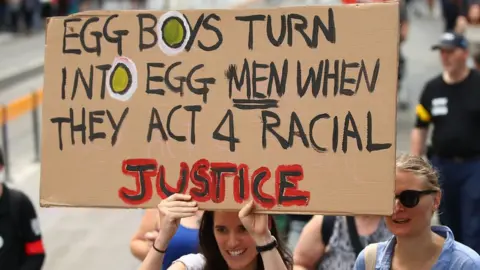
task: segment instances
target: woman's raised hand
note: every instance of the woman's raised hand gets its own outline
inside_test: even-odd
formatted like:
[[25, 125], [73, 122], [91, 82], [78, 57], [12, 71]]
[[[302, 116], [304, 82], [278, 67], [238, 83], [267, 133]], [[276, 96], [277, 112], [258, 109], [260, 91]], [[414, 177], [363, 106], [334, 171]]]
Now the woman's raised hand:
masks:
[[267, 214], [254, 213], [255, 205], [253, 201], [251, 201], [242, 208], [239, 213], [239, 217], [242, 223], [245, 228], [256, 242], [261, 245], [265, 244], [271, 241], [271, 235], [269, 225], [269, 218]]
[[184, 218], [194, 216], [198, 210], [197, 202], [190, 200], [192, 199], [190, 195], [180, 194], [173, 194], [158, 205], [158, 209], [160, 217], [160, 229], [156, 241], [162, 247], [158, 246], [156, 247], [159, 248], [166, 249], [169, 242], [175, 234], [179, 226], [181, 218]]

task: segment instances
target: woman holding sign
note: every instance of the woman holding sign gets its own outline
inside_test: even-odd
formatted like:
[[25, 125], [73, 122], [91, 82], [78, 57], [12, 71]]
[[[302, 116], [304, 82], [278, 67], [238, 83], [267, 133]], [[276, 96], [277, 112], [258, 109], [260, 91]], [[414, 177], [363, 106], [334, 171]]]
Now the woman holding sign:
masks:
[[[292, 268], [291, 256], [286, 251], [278, 235], [274, 219], [268, 215], [253, 213], [255, 206], [251, 201], [238, 212], [205, 211], [202, 218], [199, 233], [200, 250], [202, 254], [195, 254], [199, 259], [195, 265], [195, 269], [234, 269], [238, 270], [245, 269], [259, 270], [266, 269], [284, 270]], [[181, 219], [194, 216], [199, 209], [197, 203], [191, 200], [191, 195], [175, 194], [160, 203], [158, 207], [160, 215], [161, 225], [159, 233], [139, 270], [157, 270], [161, 268], [164, 259], [165, 253], [170, 241], [177, 231]]]
[[469, 270], [480, 269], [480, 256], [472, 249], [454, 240], [454, 236], [451, 230], [445, 226], [431, 226], [431, 219], [440, 204], [441, 192], [436, 172], [427, 162], [420, 157], [408, 155], [403, 155], [397, 158], [396, 187], [396, 201], [393, 215], [385, 218], [387, 226], [394, 235], [390, 240], [376, 244], [371, 244], [362, 251], [357, 258], [354, 269], [358, 270], [383, 269], [398, 269]]

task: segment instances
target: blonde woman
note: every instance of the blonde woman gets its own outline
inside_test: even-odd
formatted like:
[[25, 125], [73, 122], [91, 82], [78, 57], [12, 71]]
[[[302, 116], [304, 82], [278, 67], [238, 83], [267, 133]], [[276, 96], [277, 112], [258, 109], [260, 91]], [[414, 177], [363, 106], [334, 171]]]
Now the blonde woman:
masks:
[[451, 230], [445, 226], [431, 226], [431, 218], [439, 206], [442, 194], [440, 188], [437, 174], [430, 164], [420, 157], [412, 155], [401, 155], [396, 162], [396, 199], [393, 215], [385, 218], [387, 227], [395, 235], [387, 241], [369, 245], [359, 254], [355, 264], [354, 270], [386, 269], [421, 269], [441, 270], [475, 270], [480, 269], [480, 256], [472, 249], [456, 241]]

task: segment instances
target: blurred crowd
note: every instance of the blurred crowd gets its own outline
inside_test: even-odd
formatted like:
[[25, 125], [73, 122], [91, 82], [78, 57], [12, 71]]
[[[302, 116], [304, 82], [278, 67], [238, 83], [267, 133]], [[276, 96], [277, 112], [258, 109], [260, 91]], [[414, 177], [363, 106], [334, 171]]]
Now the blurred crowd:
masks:
[[[440, 9], [445, 31], [432, 46], [440, 60], [442, 71], [427, 80], [411, 113], [415, 116], [415, 122], [411, 129], [409, 154], [399, 156], [396, 161], [395, 202], [393, 214], [387, 217], [371, 216], [277, 215], [272, 218], [252, 212], [254, 205], [248, 205], [239, 213], [224, 213], [198, 210], [196, 203], [186, 196], [176, 194], [161, 202], [157, 208], [146, 210], [137, 232], [132, 236], [130, 246], [132, 255], [142, 262], [142, 270], [171, 269], [247, 269], [248, 264], [261, 265], [250, 269], [336, 270], [359, 269], [387, 269], [480, 270], [480, 159], [480, 49], [480, 38], [470, 40], [466, 33], [480, 25], [480, 0], [426, 0], [427, 11], [420, 14], [408, 11], [418, 0], [400, 0], [400, 14], [398, 82], [401, 87], [409, 57], [402, 52], [402, 46], [408, 38], [410, 14], [426, 16]], [[33, 26], [36, 14], [41, 18], [58, 15], [66, 15], [95, 7], [102, 7], [105, 0], [0, 0], [0, 27], [17, 33], [21, 23], [28, 32]], [[23, 232], [30, 237], [22, 239], [22, 244], [30, 247], [22, 263], [34, 265], [30, 269], [40, 269], [45, 256], [40, 232], [37, 227], [37, 218], [26, 196], [16, 202], [27, 209], [25, 220], [34, 220]], [[145, 0], [130, 0], [133, 8], [145, 8]], [[11, 192], [4, 184], [0, 189], [0, 211], [2, 206], [2, 188], [5, 195]], [[404, 111], [409, 105], [400, 103], [399, 108]], [[353, 2], [369, 2], [378, 0], [354, 0]], [[432, 222], [436, 213], [440, 220]], [[17, 259], [10, 265], [20, 264]], [[353, 0], [341, 0], [351, 4]]]
[[[16, 33], [32, 33], [33, 30], [42, 27], [42, 21], [51, 16], [63, 16], [90, 9], [91, 8], [102, 8], [105, 0], [0, 0], [0, 31], [4, 31]], [[131, 8], [136, 9], [145, 8], [146, 0], [114, 0], [120, 2], [130, 2]]]

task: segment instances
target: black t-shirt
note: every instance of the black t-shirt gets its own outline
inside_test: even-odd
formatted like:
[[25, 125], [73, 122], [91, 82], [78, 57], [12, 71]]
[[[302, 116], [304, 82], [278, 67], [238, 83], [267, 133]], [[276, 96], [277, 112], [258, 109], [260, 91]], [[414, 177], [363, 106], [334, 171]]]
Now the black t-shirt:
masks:
[[[0, 197], [0, 269], [7, 269], [11, 270], [23, 269], [41, 269], [44, 257], [44, 251], [40, 229], [35, 209], [30, 200], [26, 195], [19, 191], [15, 190], [11, 190], [4, 184], [0, 183], [3, 187], [3, 193]], [[12, 214], [15, 208], [18, 212], [17, 215]], [[14, 202], [19, 204], [15, 206], [10, 205]], [[11, 199], [11, 196], [16, 196], [16, 199]], [[16, 192], [16, 194], [11, 193]]]
[[427, 83], [421, 95], [420, 102], [417, 106], [416, 111], [416, 122], [415, 126], [419, 128], [428, 128], [431, 123], [434, 126], [432, 140], [433, 154], [444, 157], [461, 157], [465, 158], [477, 156], [480, 156], [480, 73], [472, 69], [470, 73], [464, 81], [450, 85], [446, 83], [441, 75], [433, 79]]

